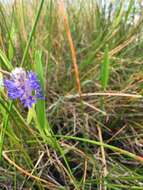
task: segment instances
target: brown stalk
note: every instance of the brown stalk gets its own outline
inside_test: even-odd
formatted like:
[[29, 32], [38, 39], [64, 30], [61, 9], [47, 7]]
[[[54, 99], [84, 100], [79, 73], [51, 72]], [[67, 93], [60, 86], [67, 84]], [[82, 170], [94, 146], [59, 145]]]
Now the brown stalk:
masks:
[[63, 20], [65, 27], [67, 37], [69, 42], [71, 53], [73, 65], [76, 79], [76, 81], [78, 92], [80, 96], [80, 98], [82, 93], [81, 90], [80, 79], [78, 67], [77, 62], [76, 56], [76, 52], [72, 38], [70, 28], [66, 14], [66, 12], [63, 0], [62, 0], [60, 1], [59, 2], [59, 11], [63, 18]]

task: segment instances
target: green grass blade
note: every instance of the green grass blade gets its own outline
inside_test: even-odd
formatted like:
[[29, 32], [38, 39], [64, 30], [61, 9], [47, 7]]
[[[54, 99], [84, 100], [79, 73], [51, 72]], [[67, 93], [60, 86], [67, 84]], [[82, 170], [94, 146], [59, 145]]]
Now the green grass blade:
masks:
[[26, 59], [30, 45], [30, 44], [32, 40], [32, 38], [35, 32], [36, 28], [40, 15], [40, 13], [41, 13], [44, 2], [44, 0], [40, 0], [42, 1], [40, 2], [38, 10], [35, 18], [35, 22], [34, 23], [31, 31], [29, 37], [25, 50], [23, 56], [21, 63], [21, 65], [22, 67]]
[[108, 46], [106, 46], [104, 54], [104, 58], [101, 66], [101, 85], [103, 90], [105, 90], [108, 84], [109, 74], [109, 66], [110, 62], [109, 57], [109, 53]]
[[[6, 130], [8, 125], [9, 119], [9, 113], [6, 113], [3, 121], [3, 126], [1, 130], [0, 139], [0, 162], [2, 158], [2, 154], [4, 139]], [[11, 101], [8, 109], [10, 113], [12, 106], [12, 102]]]
[[115, 18], [113, 24], [113, 28], [119, 27], [118, 26], [121, 21], [123, 14], [124, 3], [126, 2], [122, 1], [121, 0], [121, 4], [120, 2], [118, 9], [117, 7]]
[[[42, 63], [42, 52], [37, 50], [35, 54], [36, 71], [36, 72], [38, 76], [38, 78], [40, 82], [43, 92], [44, 94], [44, 83], [45, 85], [44, 77], [44, 73]], [[37, 105], [36, 103], [36, 107], [37, 119], [41, 128], [44, 128], [46, 123], [46, 118], [45, 101], [43, 100], [38, 100]]]
[[[2, 61], [4, 65], [9, 71], [12, 70], [13, 66], [12, 65], [6, 56], [0, 48], [0, 58]], [[1, 63], [1, 65], [2, 65], [2, 64]]]
[[141, 156], [137, 156], [137, 155], [126, 150], [119, 148], [115, 146], [104, 143], [102, 143], [98, 141], [91, 140], [86, 138], [82, 138], [73, 136], [71, 136], [57, 135], [57, 137], [60, 137], [64, 139], [69, 139], [69, 140], [71, 139], [77, 141], [86, 142], [84, 143], [89, 143], [99, 146], [104, 146], [106, 148], [119, 153], [127, 156], [133, 159], [140, 161], [142, 164], [143, 162], [143, 158]]
[[134, 7], [134, 0], [130, 0], [129, 3], [128, 9], [125, 16], [125, 21], [127, 22], [129, 16], [131, 12], [133, 7]]

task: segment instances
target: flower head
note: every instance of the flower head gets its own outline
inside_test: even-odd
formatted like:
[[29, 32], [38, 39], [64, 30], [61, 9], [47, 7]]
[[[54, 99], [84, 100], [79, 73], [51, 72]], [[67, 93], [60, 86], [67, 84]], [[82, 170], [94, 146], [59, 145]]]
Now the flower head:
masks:
[[31, 71], [27, 72], [22, 68], [16, 68], [11, 72], [10, 77], [10, 79], [5, 79], [4, 81], [4, 85], [6, 88], [8, 92], [8, 96], [12, 99], [18, 99], [23, 103], [25, 107], [31, 108], [33, 104], [35, 104], [37, 99], [43, 99], [43, 97], [41, 87], [38, 79], [36, 74], [35, 73]]

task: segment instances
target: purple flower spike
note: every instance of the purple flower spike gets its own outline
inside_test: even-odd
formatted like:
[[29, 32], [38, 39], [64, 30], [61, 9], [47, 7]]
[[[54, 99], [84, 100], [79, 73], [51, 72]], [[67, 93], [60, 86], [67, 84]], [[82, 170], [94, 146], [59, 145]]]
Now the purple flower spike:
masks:
[[26, 73], [26, 71], [22, 68], [16, 68], [11, 72], [10, 77], [10, 79], [5, 79], [4, 81], [4, 85], [6, 88], [8, 92], [8, 96], [12, 99], [18, 99], [24, 104], [24, 108], [25, 107], [31, 108], [33, 104], [35, 104], [37, 99], [41, 99], [45, 98], [43, 96], [41, 87], [38, 79], [36, 74], [34, 72], [30, 71]]

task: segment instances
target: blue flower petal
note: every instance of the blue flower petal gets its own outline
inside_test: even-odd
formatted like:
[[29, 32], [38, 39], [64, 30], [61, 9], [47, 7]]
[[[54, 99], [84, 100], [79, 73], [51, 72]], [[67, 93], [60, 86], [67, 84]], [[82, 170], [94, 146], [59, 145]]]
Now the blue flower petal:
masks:
[[12, 71], [11, 78], [12, 79], [5, 79], [4, 81], [4, 85], [6, 88], [8, 92], [8, 96], [12, 99], [19, 99], [25, 107], [31, 108], [33, 104], [35, 104], [37, 99], [44, 99], [41, 87], [38, 79], [36, 74], [35, 73], [31, 71], [27, 73], [21, 68], [16, 68], [16, 69]]

